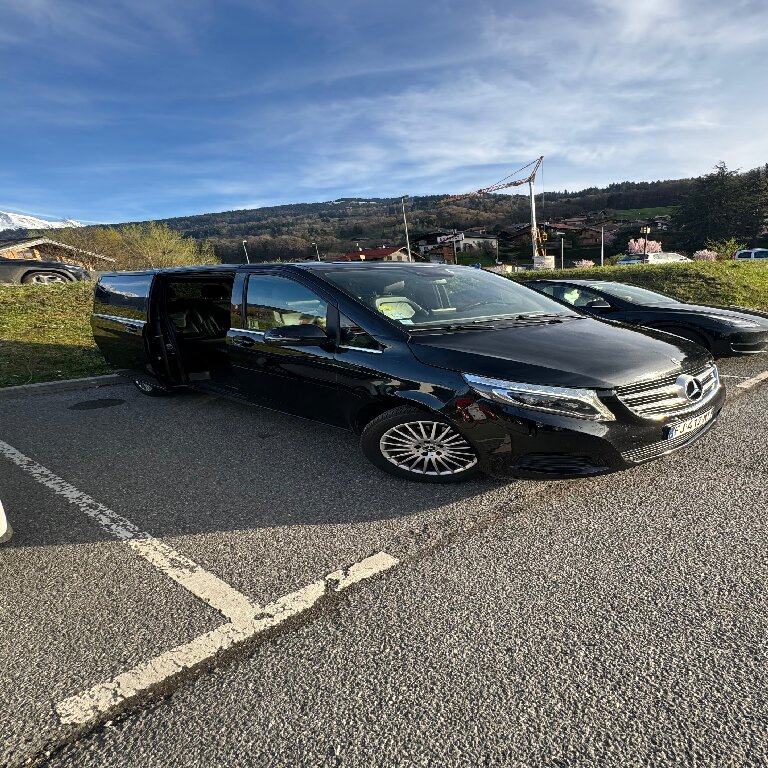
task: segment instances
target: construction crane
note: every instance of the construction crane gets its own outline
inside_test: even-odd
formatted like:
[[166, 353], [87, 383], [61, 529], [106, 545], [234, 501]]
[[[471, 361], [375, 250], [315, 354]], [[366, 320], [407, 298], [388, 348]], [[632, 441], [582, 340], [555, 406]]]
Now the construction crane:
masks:
[[[531, 234], [532, 254], [534, 258], [544, 255], [543, 238], [537, 227], [534, 186], [536, 175], [545, 157], [541, 155], [538, 159], [529, 163], [493, 185], [471, 192], [443, 198], [440, 202], [451, 202], [496, 192], [503, 189], [529, 184], [529, 188], [531, 219]], [[510, 179], [533, 165], [532, 170], [527, 178], [511, 180]]]

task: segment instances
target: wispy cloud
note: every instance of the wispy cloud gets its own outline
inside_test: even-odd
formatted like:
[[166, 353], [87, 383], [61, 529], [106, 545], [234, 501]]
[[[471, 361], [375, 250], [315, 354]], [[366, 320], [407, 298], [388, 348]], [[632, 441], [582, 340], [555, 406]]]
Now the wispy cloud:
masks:
[[768, 160], [768, 106], [761, 101], [768, 35], [768, 6], [761, 0], [596, 0], [537, 2], [448, 0], [426, 4], [394, 0], [382, 5], [341, 0], [285, 0], [280, 4], [247, 0], [137, 0], [101, 5], [79, 0], [7, 0], [6, 23], [0, 35], [10, 62], [14, 45], [53, 38], [64, 44], [45, 47], [46, 67], [24, 61], [23, 76], [0, 85], [7, 109], [0, 122], [28, 152], [17, 173], [37, 180], [15, 196], [19, 206], [82, 207], [82, 217], [126, 219], [237, 207], [256, 201], [284, 202], [352, 195], [380, 196], [461, 191], [488, 184], [543, 153], [548, 188], [600, 184], [616, 180], [666, 178], [704, 173], [721, 158], [734, 167], [753, 167]]

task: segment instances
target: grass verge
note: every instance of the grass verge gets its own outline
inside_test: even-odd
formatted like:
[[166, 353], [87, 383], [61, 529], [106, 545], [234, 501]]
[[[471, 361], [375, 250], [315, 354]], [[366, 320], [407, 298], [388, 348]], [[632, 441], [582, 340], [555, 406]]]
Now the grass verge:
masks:
[[551, 270], [511, 274], [507, 276], [517, 281], [536, 279], [585, 279], [597, 281], [614, 281], [638, 286], [662, 293], [687, 302], [724, 306], [737, 305], [768, 310], [768, 265], [724, 261], [720, 262], [693, 262], [665, 265], [641, 265], [625, 267], [599, 267], [584, 269]]
[[80, 282], [45, 286], [31, 285], [14, 285], [0, 286], [0, 387], [68, 379], [110, 373], [109, 369], [93, 340], [90, 327], [90, 316], [92, 309], [93, 283]]

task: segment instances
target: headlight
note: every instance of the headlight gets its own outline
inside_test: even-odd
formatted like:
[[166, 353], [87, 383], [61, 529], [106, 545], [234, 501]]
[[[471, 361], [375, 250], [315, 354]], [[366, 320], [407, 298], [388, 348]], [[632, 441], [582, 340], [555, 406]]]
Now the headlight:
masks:
[[506, 404], [529, 410], [539, 411], [599, 421], [614, 421], [615, 417], [611, 412], [599, 399], [594, 390], [553, 387], [498, 380], [464, 373], [463, 378], [474, 391], [487, 398]]

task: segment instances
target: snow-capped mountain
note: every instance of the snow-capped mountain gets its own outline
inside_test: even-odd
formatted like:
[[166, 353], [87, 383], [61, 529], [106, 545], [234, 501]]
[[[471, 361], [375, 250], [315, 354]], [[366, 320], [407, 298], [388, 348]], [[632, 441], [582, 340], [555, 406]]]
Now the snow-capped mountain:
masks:
[[33, 230], [54, 229], [72, 227], [80, 227], [84, 225], [79, 222], [71, 220], [53, 221], [49, 221], [27, 215], [0, 211], [0, 231], [7, 230]]

